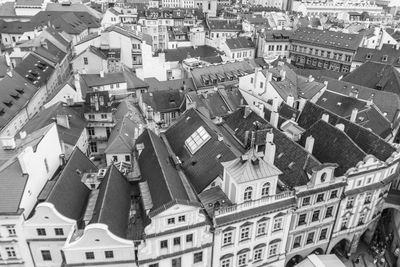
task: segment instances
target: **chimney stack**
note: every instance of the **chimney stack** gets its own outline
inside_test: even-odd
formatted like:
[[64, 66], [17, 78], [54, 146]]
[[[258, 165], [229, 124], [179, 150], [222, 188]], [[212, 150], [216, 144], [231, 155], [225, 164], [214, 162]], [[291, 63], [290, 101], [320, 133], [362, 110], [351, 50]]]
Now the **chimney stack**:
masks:
[[273, 165], [274, 163], [275, 155], [276, 151], [276, 147], [274, 143], [273, 142], [274, 135], [271, 129], [271, 131], [267, 133], [266, 138], [265, 150], [264, 155], [264, 160], [269, 163]]
[[315, 140], [312, 135], [308, 136], [306, 139], [305, 148], [307, 151], [307, 153], [308, 151], [311, 155], [313, 151], [313, 148]]
[[69, 129], [70, 128], [69, 119], [68, 115], [64, 115], [58, 114], [57, 113], [56, 120], [57, 125], [59, 125]]
[[367, 101], [367, 105], [368, 107], [372, 105], [373, 104], [374, 96], [376, 94], [372, 93], [370, 97]]
[[245, 106], [244, 113], [244, 118], [246, 119], [250, 114], [252, 112], [249, 106]]
[[286, 71], [283, 69], [281, 69], [280, 72], [281, 81], [284, 81], [286, 77]]
[[336, 128], [337, 128], [342, 131], [344, 131], [345, 127], [345, 125], [341, 123], [337, 124], [336, 123]]
[[291, 95], [290, 94], [287, 98], [286, 104], [293, 108], [294, 104], [294, 97]]
[[353, 108], [352, 111], [350, 119], [351, 122], [355, 123], [358, 113], [358, 109], [357, 108]]
[[308, 80], [308, 82], [313, 82], [314, 81], [314, 77], [311, 75], [309, 75]]
[[322, 120], [326, 122], [329, 122], [329, 114], [326, 114], [326, 113], [322, 115]]
[[100, 77], [103, 78], [104, 78], [104, 70], [101, 70], [100, 73]]

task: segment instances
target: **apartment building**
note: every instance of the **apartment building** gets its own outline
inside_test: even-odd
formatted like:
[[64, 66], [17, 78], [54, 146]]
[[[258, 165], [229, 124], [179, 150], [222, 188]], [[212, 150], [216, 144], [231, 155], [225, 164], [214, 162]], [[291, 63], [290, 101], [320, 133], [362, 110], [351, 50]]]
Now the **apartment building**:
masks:
[[290, 39], [294, 31], [284, 30], [274, 30], [270, 31], [266, 31], [262, 32], [258, 35], [257, 42], [257, 57], [263, 57], [269, 60], [274, 60], [279, 57], [283, 59], [289, 58], [290, 46]]
[[297, 67], [317, 69], [327, 69], [339, 72], [349, 72], [356, 52], [362, 41], [362, 35], [350, 34], [308, 28], [299, 28], [290, 38], [291, 45], [290, 54], [291, 63]]

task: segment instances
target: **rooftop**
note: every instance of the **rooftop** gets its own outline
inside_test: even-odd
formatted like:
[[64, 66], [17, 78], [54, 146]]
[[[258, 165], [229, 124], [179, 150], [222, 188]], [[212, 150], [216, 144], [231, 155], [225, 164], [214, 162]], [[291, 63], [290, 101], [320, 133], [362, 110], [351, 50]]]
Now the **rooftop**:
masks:
[[157, 91], [142, 93], [142, 99], [145, 104], [152, 107], [154, 111], [159, 112], [169, 112], [178, 110], [182, 110], [185, 103], [185, 97], [183, 92], [179, 89], [175, 89], [171, 90], [167, 90]]
[[232, 38], [226, 39], [226, 43], [228, 47], [232, 50], [239, 49], [251, 49], [255, 48], [255, 45], [251, 39], [246, 37], [239, 37], [235, 38]]

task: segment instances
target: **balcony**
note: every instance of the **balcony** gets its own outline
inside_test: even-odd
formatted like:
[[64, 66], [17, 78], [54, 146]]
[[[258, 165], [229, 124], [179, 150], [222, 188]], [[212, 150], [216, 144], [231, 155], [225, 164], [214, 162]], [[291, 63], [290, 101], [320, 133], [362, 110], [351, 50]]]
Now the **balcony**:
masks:
[[243, 211], [262, 206], [274, 203], [281, 200], [285, 200], [293, 197], [294, 195], [294, 191], [287, 191], [282, 193], [262, 198], [255, 200], [249, 201], [239, 204], [222, 208], [219, 210], [215, 211], [215, 216], [226, 215], [231, 213], [235, 213]]

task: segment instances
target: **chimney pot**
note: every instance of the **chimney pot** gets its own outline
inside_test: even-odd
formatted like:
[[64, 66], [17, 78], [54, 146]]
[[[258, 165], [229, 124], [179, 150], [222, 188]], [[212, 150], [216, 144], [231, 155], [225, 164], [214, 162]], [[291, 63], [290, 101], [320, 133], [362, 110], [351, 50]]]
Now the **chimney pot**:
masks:
[[313, 151], [313, 148], [315, 141], [314, 137], [311, 135], [306, 138], [305, 148], [311, 155]]
[[356, 120], [358, 114], [358, 110], [357, 108], [353, 108], [352, 111], [350, 119], [350, 121], [354, 123]]
[[326, 113], [322, 115], [322, 120], [326, 122], [329, 122], [329, 114], [326, 114]]

